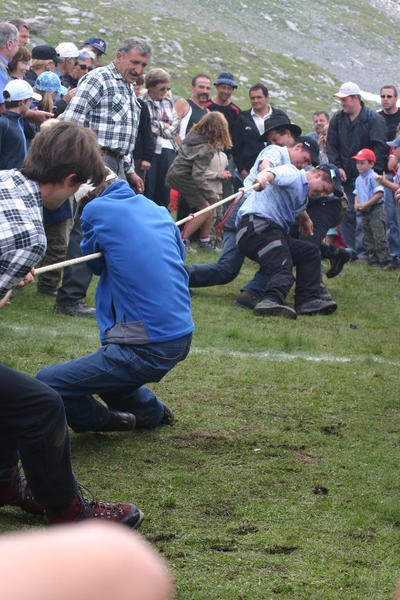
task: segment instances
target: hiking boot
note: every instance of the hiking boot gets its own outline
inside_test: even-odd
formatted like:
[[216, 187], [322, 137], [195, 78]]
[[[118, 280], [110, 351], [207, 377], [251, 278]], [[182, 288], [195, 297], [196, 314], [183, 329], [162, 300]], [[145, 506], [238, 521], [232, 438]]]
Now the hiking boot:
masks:
[[292, 308], [288, 306], [279, 304], [267, 298], [266, 298], [257, 303], [257, 304], [254, 308], [254, 314], [258, 316], [281, 316], [290, 319], [296, 319], [297, 317], [296, 311]]
[[337, 308], [336, 302], [332, 301], [323, 300], [319, 298], [319, 299], [312, 300], [301, 305], [296, 307], [297, 314], [304, 315], [309, 315], [320, 314], [325, 315], [333, 313]]
[[143, 519], [143, 514], [134, 504], [124, 503], [112, 503], [97, 501], [96, 499], [90, 500], [83, 496], [80, 489], [72, 500], [68, 507], [61, 512], [56, 513], [49, 510], [47, 514], [49, 524], [53, 525], [65, 523], [79, 522], [85, 520], [90, 520], [120, 523], [135, 529], [138, 529]]
[[259, 295], [252, 291], [248, 290], [242, 290], [236, 298], [236, 303], [245, 308], [254, 309], [256, 305], [260, 302], [261, 299]]
[[57, 291], [55, 290], [47, 289], [38, 287], [37, 290], [37, 294], [43, 296], [52, 297], [56, 297], [57, 295]]
[[173, 413], [172, 411], [167, 405], [163, 404], [163, 408], [164, 410], [162, 418], [160, 422], [160, 424], [170, 425], [174, 422], [175, 418]]
[[355, 251], [349, 248], [344, 249], [338, 248], [337, 254], [329, 258], [330, 264], [330, 268], [325, 275], [329, 278], [335, 277], [340, 274], [343, 267], [348, 261], [357, 259], [357, 255]]
[[0, 506], [9, 505], [19, 507], [23, 510], [32, 514], [44, 514], [44, 506], [34, 498], [28, 482], [21, 475], [17, 465], [10, 470], [10, 479], [8, 485], [0, 484]]
[[100, 429], [95, 430], [97, 431], [104, 432], [129, 431], [133, 431], [136, 427], [136, 419], [134, 414], [125, 412], [114, 411], [110, 411], [110, 418], [107, 424]]
[[54, 312], [64, 314], [71, 316], [79, 316], [92, 318], [96, 318], [96, 312], [95, 308], [90, 307], [82, 301], [78, 302], [65, 304], [56, 303], [54, 307]]

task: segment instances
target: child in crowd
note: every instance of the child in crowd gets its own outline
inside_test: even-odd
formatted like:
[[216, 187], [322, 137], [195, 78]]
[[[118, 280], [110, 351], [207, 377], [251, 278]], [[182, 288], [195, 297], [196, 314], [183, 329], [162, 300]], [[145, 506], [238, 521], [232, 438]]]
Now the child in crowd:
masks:
[[37, 77], [35, 84], [35, 89], [41, 94], [42, 98], [39, 108], [45, 111], [54, 113], [53, 107], [57, 94], [64, 96], [67, 94], [67, 89], [61, 84], [61, 80], [57, 74], [50, 71], [45, 71]]
[[392, 141], [386, 144], [391, 148], [390, 155], [388, 161], [388, 170], [393, 172], [393, 179], [392, 181], [387, 178], [385, 172], [382, 173], [382, 176], [376, 177], [377, 182], [382, 185], [390, 189], [394, 192], [400, 188], [400, 175], [399, 171], [400, 155], [400, 134]]
[[351, 157], [356, 160], [359, 175], [355, 182], [355, 191], [354, 208], [362, 213], [362, 225], [364, 240], [368, 253], [368, 260], [370, 265], [377, 265], [389, 270], [391, 267], [391, 261], [386, 236], [386, 220], [383, 195], [384, 189], [382, 185], [376, 181], [377, 176], [373, 170], [376, 160], [375, 154], [370, 148], [363, 148], [355, 155]]
[[0, 120], [0, 170], [4, 170], [21, 167], [27, 151], [27, 146], [24, 128], [23, 118], [30, 107], [31, 99], [40, 100], [41, 96], [35, 93], [32, 88], [26, 81], [19, 79], [15, 79], [8, 82], [4, 89], [5, 109]]

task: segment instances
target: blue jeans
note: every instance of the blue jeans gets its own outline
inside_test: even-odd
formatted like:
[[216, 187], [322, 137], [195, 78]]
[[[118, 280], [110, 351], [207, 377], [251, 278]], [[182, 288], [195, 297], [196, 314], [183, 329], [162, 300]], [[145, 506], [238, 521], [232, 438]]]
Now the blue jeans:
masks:
[[[228, 219], [224, 227], [223, 238], [223, 248], [217, 263], [186, 265], [189, 276], [189, 287], [203, 287], [227, 284], [234, 280], [239, 273], [243, 264], [245, 257], [239, 250], [236, 244], [236, 238], [237, 230], [235, 223], [237, 212], [241, 204], [239, 202]], [[266, 284], [266, 277], [258, 272], [253, 279], [246, 285], [244, 289], [252, 290], [257, 293], [262, 297]]]
[[[395, 200], [393, 191], [385, 187], [384, 196], [384, 200], [386, 212], [387, 226], [387, 236], [390, 254], [395, 261], [400, 263], [400, 242], [399, 223], [400, 219], [399, 210]], [[387, 173], [387, 178], [392, 181], [394, 177]]]
[[152, 428], [158, 426], [163, 416], [163, 404], [144, 383], [159, 381], [180, 361], [185, 359], [190, 349], [191, 334], [172, 341], [133, 346], [129, 345], [106, 344], [92, 354], [65, 362], [46, 367], [37, 373], [36, 377], [57, 391], [63, 399], [68, 423], [75, 432], [96, 431], [106, 426], [110, 418], [109, 410], [94, 399], [93, 394], [97, 394], [107, 405], [109, 409], [134, 413], [138, 426]]
[[369, 258], [364, 244], [362, 227], [361, 214], [355, 212], [354, 207], [354, 191], [355, 183], [352, 181], [343, 183], [344, 190], [348, 200], [348, 208], [345, 217], [340, 225], [340, 229], [343, 240], [345, 242], [346, 246], [356, 251], [358, 258], [363, 259]]

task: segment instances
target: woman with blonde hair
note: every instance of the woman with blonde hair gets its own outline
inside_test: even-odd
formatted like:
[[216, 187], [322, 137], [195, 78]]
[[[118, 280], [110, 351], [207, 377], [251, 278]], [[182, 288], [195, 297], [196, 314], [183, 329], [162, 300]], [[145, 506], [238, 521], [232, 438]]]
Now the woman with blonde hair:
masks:
[[[216, 154], [224, 149], [232, 146], [227, 122], [223, 114], [216, 111], [207, 114], [196, 124], [192, 128], [184, 140], [178, 154], [167, 175], [167, 185], [176, 189], [185, 199], [190, 208], [191, 212], [195, 212], [212, 204], [219, 198], [215, 190], [215, 186], [210, 183], [209, 171], [211, 163]], [[213, 248], [210, 239], [210, 232], [212, 221], [212, 211], [208, 211], [187, 223], [184, 232], [184, 242], [187, 247], [190, 237], [200, 228], [200, 234], [199, 248]], [[224, 180], [232, 175], [225, 169], [217, 174], [217, 178]]]

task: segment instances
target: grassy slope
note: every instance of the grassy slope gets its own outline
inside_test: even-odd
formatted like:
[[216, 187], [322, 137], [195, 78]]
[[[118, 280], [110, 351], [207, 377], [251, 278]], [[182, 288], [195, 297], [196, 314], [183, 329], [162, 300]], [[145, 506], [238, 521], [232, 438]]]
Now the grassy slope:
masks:
[[[400, 525], [398, 463], [400, 419], [398, 412], [398, 369], [396, 328], [399, 318], [397, 275], [352, 265], [328, 284], [339, 304], [339, 311], [330, 317], [300, 318], [295, 322], [276, 319], [259, 319], [233, 305], [233, 298], [253, 270], [249, 263], [238, 280], [227, 286], [196, 291], [192, 301], [196, 328], [191, 355], [155, 387], [177, 414], [176, 426], [129, 436], [124, 434], [72, 436], [74, 466], [81, 481], [90, 485], [100, 498], [134, 499], [147, 515], [142, 532], [163, 552], [175, 572], [179, 599], [266, 599], [280, 595], [289, 598], [388, 598], [399, 575], [398, 545]], [[96, 323], [51, 314], [51, 300], [36, 297], [34, 287], [18, 293], [1, 315], [2, 358], [9, 364], [32, 373], [45, 364], [94, 350], [97, 346]], [[0, 529], [7, 530], [40, 522], [10, 509], [0, 513]], [[300, 358], [288, 361], [272, 356], [280, 351], [300, 355], [347, 357], [349, 362], [310, 362]], [[235, 355], [233, 351], [261, 353], [257, 356]]]

